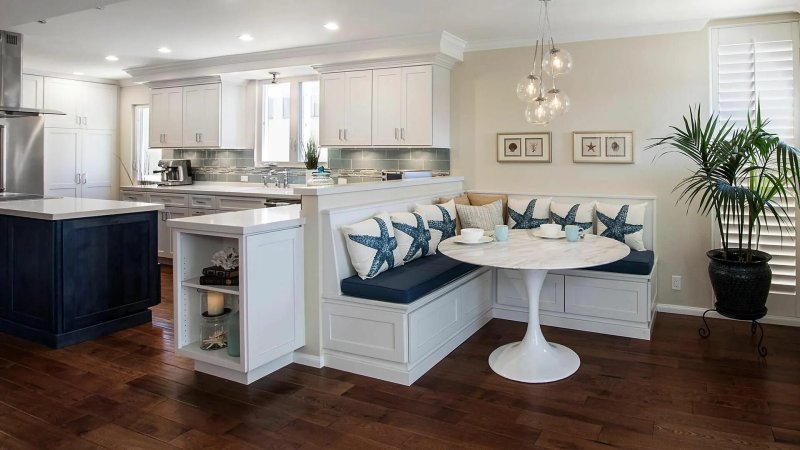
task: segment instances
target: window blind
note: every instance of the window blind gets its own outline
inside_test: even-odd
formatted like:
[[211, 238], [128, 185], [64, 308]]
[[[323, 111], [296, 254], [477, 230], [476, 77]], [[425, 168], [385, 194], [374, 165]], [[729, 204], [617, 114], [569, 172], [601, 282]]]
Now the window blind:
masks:
[[[722, 120], [730, 118], [738, 128], [746, 126], [748, 114], [754, 113], [760, 100], [762, 116], [771, 119], [767, 129], [791, 145], [796, 145], [798, 133], [798, 74], [798, 22], [785, 22], [711, 29], [712, 77], [712, 105]], [[775, 294], [796, 295], [797, 267], [795, 232], [781, 231], [776, 220], [771, 218], [762, 227], [758, 248], [772, 255], [771, 265], [773, 276], [771, 292]], [[796, 208], [795, 199], [790, 199], [785, 205], [791, 224], [795, 226]]]

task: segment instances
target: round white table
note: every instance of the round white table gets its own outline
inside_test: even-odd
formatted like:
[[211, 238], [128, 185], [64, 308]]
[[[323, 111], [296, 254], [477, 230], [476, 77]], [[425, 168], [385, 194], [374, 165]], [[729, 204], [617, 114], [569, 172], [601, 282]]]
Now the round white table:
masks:
[[526, 383], [543, 383], [561, 380], [575, 373], [580, 365], [580, 359], [574, 351], [562, 345], [547, 342], [541, 331], [539, 316], [539, 296], [548, 270], [575, 269], [600, 265], [616, 261], [628, 255], [630, 250], [627, 245], [612, 239], [589, 234], [575, 242], [569, 242], [564, 239], [548, 239], [535, 237], [532, 230], [510, 230], [508, 241], [479, 244], [465, 244], [457, 242], [455, 237], [440, 243], [438, 249], [448, 257], [471, 264], [519, 270], [529, 300], [529, 315], [527, 331], [522, 341], [503, 345], [492, 352], [488, 362], [493, 371], [506, 378]]

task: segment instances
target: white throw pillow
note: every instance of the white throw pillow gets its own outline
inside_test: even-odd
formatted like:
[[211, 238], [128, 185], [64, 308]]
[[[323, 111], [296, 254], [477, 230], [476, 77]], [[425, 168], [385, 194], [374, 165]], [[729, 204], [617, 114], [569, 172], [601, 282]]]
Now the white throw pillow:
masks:
[[597, 202], [597, 231], [598, 235], [611, 238], [627, 244], [631, 249], [639, 251], [646, 250], [643, 239], [644, 224], [644, 220], [647, 204], [627, 205], [617, 205], [601, 203]]
[[503, 210], [502, 199], [491, 203], [479, 206], [457, 204], [455, 205], [462, 228], [479, 228], [488, 231], [494, 231], [495, 225], [503, 225]]
[[431, 235], [428, 223], [424, 216], [419, 213], [400, 212], [391, 214], [391, 219], [398, 245], [398, 249], [404, 263], [435, 253], [435, 248], [430, 247]]
[[435, 249], [437, 249], [440, 242], [454, 236], [456, 232], [456, 210], [454, 200], [442, 204], [426, 205], [416, 205], [416, 212], [421, 214], [427, 220], [431, 235], [431, 239], [430, 244], [431, 254], [435, 253]]
[[509, 198], [508, 203], [508, 226], [513, 229], [532, 229], [537, 228], [543, 224], [549, 223], [550, 219], [550, 206], [552, 198], [549, 197], [545, 198], [535, 198], [523, 199]]
[[585, 203], [568, 203], [564, 204], [555, 202], [551, 202], [550, 209], [551, 218], [554, 223], [561, 225], [563, 230], [566, 225], [577, 225], [589, 233], [593, 233], [593, 215], [595, 202]]
[[386, 213], [381, 213], [370, 219], [354, 224], [342, 227], [351, 263], [361, 279], [373, 278], [384, 271], [403, 265], [402, 255], [400, 255], [390, 216]]

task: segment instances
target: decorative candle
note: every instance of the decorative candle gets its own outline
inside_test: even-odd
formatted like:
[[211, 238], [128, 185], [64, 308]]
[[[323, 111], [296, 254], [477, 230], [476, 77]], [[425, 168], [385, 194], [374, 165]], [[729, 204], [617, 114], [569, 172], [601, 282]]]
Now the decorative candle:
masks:
[[209, 316], [216, 316], [220, 315], [224, 313], [224, 294], [217, 292], [208, 292], [207, 294], [208, 312], [207, 310]]

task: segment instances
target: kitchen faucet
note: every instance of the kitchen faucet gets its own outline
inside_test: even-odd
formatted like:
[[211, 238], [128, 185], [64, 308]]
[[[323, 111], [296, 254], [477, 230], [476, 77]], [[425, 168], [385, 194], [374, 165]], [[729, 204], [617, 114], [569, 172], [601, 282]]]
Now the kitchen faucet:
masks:
[[[277, 171], [273, 169], [269, 171], [267, 175], [261, 176], [265, 186], [268, 186], [268, 182], [275, 182], [277, 187], [286, 189], [289, 185], [289, 176], [288, 169], [284, 169], [283, 171]], [[283, 175], [282, 179], [277, 176]]]

